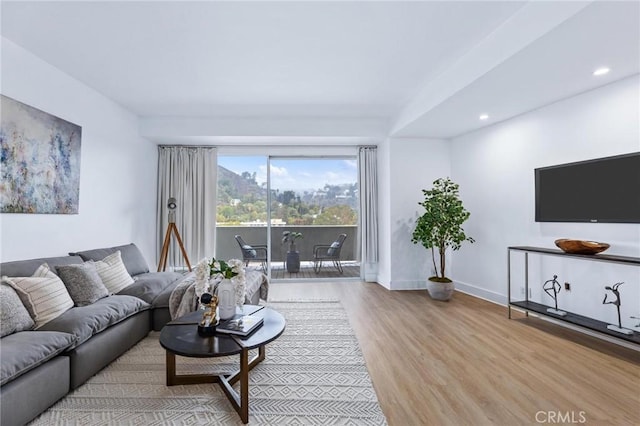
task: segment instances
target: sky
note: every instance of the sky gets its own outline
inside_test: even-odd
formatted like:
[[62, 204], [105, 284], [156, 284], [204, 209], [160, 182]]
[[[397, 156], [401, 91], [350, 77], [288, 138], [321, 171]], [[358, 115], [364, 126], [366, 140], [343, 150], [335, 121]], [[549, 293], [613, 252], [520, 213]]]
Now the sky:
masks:
[[[353, 158], [297, 159], [283, 159], [273, 158], [271, 162], [271, 188], [282, 191], [291, 190], [298, 192], [310, 191], [323, 188], [326, 183], [333, 185], [342, 184], [352, 184], [357, 182], [357, 160]], [[267, 157], [261, 156], [252, 157], [246, 156], [218, 156], [218, 164], [238, 174], [247, 171], [251, 173], [256, 172], [256, 180], [260, 185], [267, 180]]]

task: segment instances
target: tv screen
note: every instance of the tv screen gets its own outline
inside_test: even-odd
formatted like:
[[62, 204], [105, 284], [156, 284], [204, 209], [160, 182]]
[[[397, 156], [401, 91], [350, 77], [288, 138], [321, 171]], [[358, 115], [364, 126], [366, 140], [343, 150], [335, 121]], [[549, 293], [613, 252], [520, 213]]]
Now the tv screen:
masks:
[[540, 222], [581, 222], [604, 223], [640, 223], [640, 152], [629, 154], [535, 169], [535, 221]]

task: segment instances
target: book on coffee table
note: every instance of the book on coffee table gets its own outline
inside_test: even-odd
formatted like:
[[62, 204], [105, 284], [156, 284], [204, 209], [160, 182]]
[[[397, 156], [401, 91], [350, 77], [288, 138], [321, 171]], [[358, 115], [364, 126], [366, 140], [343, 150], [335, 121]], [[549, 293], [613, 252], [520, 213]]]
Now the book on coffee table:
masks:
[[246, 337], [262, 325], [264, 321], [263, 315], [257, 310], [250, 314], [240, 313], [229, 319], [220, 321], [216, 327], [216, 332], [237, 335], [242, 337]]

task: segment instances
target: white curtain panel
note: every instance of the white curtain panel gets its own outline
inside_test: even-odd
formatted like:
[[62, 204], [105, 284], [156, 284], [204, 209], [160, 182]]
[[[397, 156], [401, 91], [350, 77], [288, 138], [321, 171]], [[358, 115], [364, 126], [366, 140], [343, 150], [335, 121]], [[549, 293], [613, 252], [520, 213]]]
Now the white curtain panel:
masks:
[[[168, 213], [167, 202], [170, 197], [176, 198], [177, 204], [175, 221], [192, 267], [205, 256], [210, 257], [214, 255], [216, 218], [217, 178], [217, 148], [211, 147], [159, 146], [157, 202], [158, 246], [158, 259], [168, 227]], [[172, 235], [167, 267], [186, 265], [182, 257], [176, 238]]]
[[359, 182], [360, 206], [360, 218], [359, 235], [361, 251], [361, 278], [366, 281], [373, 282], [377, 281], [378, 261], [378, 182], [377, 173], [377, 148], [374, 146], [359, 147], [358, 158]]

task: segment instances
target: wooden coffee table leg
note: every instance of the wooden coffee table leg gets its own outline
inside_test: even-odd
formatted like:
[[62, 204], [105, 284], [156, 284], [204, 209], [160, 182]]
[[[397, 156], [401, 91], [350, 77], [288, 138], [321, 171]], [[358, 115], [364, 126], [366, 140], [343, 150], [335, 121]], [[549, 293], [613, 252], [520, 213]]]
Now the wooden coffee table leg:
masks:
[[176, 355], [168, 350], [166, 352], [166, 382], [167, 386], [196, 384], [211, 383], [218, 383], [220, 379], [218, 374], [176, 374]]
[[248, 378], [249, 374], [248, 355], [248, 349], [243, 348], [240, 357], [240, 400], [241, 404], [239, 412], [240, 416], [244, 424], [248, 423], [249, 413], [249, 392], [248, 385], [249, 387]]
[[[248, 370], [250, 371], [258, 364], [266, 358], [265, 346], [261, 346], [259, 349], [258, 354], [254, 357], [248, 362]], [[237, 371], [237, 372], [227, 378], [228, 382], [233, 385], [237, 382], [240, 378], [241, 371]]]
[[[249, 402], [248, 381], [249, 368], [248, 355], [248, 349], [243, 348], [240, 354], [240, 371], [229, 377], [221, 376], [219, 382], [223, 391], [232, 405], [239, 415], [244, 424], [248, 423]], [[230, 378], [234, 378], [234, 382], [240, 380], [240, 394], [233, 389]]]
[[175, 354], [174, 354], [166, 350], [166, 386], [172, 386], [175, 384], [176, 370], [176, 365]]
[[[249, 362], [249, 350], [243, 347], [240, 353], [240, 370], [227, 378], [223, 375], [203, 374], [176, 375], [176, 355], [169, 351], [166, 351], [166, 380], [167, 386], [187, 384], [206, 383], [213, 383], [218, 382], [232, 405], [239, 415], [243, 423], [248, 423], [249, 419], [249, 371], [259, 363], [266, 358], [265, 346], [260, 346], [257, 355]], [[240, 380], [240, 390], [239, 394], [233, 389], [232, 385]]]

